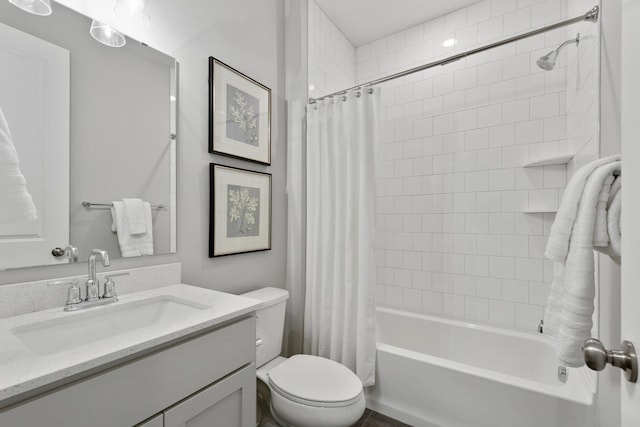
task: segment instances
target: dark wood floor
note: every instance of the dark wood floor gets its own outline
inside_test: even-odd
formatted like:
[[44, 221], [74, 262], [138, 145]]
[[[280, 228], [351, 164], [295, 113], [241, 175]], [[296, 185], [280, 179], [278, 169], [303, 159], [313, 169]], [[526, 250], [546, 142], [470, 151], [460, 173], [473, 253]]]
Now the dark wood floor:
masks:
[[376, 412], [366, 408], [365, 412], [359, 421], [351, 427], [411, 427], [408, 425], [403, 423], [379, 413]]

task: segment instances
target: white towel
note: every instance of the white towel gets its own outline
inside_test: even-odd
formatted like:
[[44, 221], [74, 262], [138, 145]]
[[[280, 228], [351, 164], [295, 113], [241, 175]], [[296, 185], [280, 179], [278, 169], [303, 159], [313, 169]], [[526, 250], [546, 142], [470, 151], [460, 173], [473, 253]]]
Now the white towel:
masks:
[[28, 221], [37, 219], [37, 211], [31, 195], [28, 191], [26, 181], [19, 167], [19, 159], [15, 148], [7, 121], [1, 109], [0, 110], [0, 222], [5, 224], [23, 221]]
[[147, 230], [145, 206], [143, 200], [136, 198], [123, 198], [122, 201], [124, 204], [124, 211], [128, 221], [129, 229], [129, 233], [132, 235], [144, 234]]
[[[618, 177], [612, 187], [611, 195], [607, 210], [607, 226], [609, 239], [608, 254], [620, 265], [621, 249], [621, 200], [622, 194], [621, 189], [621, 182], [622, 178]], [[620, 185], [616, 185], [617, 182]]]
[[122, 257], [133, 257], [145, 255], [154, 255], [153, 240], [153, 233], [151, 209], [151, 205], [147, 202], [143, 202], [146, 227], [147, 231], [143, 234], [131, 235], [127, 214], [126, 216], [124, 202], [120, 201], [113, 201], [111, 211], [113, 221], [111, 229], [116, 232]]
[[[607, 206], [614, 174], [620, 171], [621, 163], [616, 156], [591, 163], [578, 170], [568, 185], [561, 206], [562, 216], [552, 226], [546, 253], [547, 257], [554, 260], [554, 277], [545, 313], [544, 326], [545, 333], [556, 339], [556, 353], [560, 363], [573, 367], [583, 366], [584, 362], [581, 351], [583, 341], [590, 337], [594, 305], [595, 289], [594, 236], [599, 215], [598, 210]], [[608, 236], [599, 240], [610, 241]]]

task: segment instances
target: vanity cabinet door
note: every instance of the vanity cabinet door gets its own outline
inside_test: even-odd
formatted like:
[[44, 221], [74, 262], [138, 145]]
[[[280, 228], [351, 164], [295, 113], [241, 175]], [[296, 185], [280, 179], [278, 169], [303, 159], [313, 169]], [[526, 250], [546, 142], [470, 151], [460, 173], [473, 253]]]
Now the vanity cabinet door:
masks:
[[164, 427], [256, 427], [256, 382], [255, 367], [253, 363], [234, 374], [217, 382], [164, 411]]
[[134, 427], [164, 427], [164, 421], [163, 414], [161, 413], [148, 420], [137, 425]]

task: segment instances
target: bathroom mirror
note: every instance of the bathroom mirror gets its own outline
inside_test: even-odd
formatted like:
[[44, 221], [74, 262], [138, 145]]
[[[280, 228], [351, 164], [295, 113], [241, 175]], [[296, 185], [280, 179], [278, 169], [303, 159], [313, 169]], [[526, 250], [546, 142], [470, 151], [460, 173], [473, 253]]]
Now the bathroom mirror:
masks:
[[[0, 23], [4, 32], [4, 43], [0, 43], [0, 68], [10, 69], [1, 63], [15, 65], [15, 61], [33, 62], [41, 74], [17, 71], [8, 76], [0, 71], [0, 103], [13, 137], [21, 168], [33, 197], [41, 224], [0, 224], [0, 269], [66, 263], [65, 256], [53, 256], [51, 250], [71, 245], [78, 247], [79, 261], [86, 260], [92, 247], [107, 250], [112, 259], [123, 256], [117, 233], [112, 230], [111, 202], [127, 198], [140, 198], [152, 204], [152, 234], [153, 254], [173, 253], [176, 249], [176, 155], [175, 144], [177, 72], [175, 59], [128, 37], [125, 47], [113, 48], [100, 44], [89, 35], [91, 19], [55, 2], [52, 15], [45, 17], [28, 14], [5, 1], [0, 1]], [[49, 64], [38, 57], [32, 58], [21, 50], [25, 44], [58, 51], [62, 63], [67, 55], [68, 70], [56, 74], [58, 80], [50, 80]], [[50, 145], [51, 134], [46, 126], [52, 120], [69, 145], [55, 150], [57, 160], [35, 148], [28, 129], [37, 129], [43, 148]], [[26, 240], [42, 241], [41, 234], [65, 228], [62, 221], [67, 221], [68, 231], [33, 249], [23, 247]], [[41, 102], [36, 95], [22, 96], [19, 88], [35, 88], [48, 95], [50, 87], [57, 88], [58, 98]], [[64, 165], [63, 151], [68, 149], [68, 170], [53, 171], [46, 165]], [[53, 177], [63, 177], [63, 184], [51, 184]], [[64, 188], [64, 173], [68, 172], [68, 188]], [[56, 225], [51, 223], [53, 217], [61, 217]]]

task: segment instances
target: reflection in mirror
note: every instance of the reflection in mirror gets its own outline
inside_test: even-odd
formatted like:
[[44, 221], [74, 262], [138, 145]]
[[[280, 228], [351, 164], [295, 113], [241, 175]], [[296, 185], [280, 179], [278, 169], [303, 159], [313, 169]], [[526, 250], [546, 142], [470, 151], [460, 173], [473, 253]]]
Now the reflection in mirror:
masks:
[[[90, 249], [97, 248], [106, 249], [112, 258], [168, 253], [176, 251], [176, 184], [175, 180], [176, 64], [174, 59], [132, 39], [122, 48], [111, 48], [96, 42], [89, 34], [91, 19], [55, 3], [52, 15], [45, 18], [28, 14], [6, 2], [0, 2], [0, 105], [11, 133], [20, 169], [37, 210], [37, 217], [19, 221], [0, 221], [0, 269], [70, 262], [63, 249], [70, 245], [78, 247], [79, 261], [86, 260]], [[0, 188], [8, 184], [0, 167]]]

